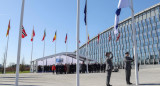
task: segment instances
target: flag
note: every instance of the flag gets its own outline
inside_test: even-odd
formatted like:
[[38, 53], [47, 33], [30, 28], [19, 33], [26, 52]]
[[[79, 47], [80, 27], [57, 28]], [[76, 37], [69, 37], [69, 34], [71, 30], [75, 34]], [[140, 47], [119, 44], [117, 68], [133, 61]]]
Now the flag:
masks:
[[6, 38], [9, 34], [10, 28], [10, 21], [9, 19], [8, 30], [7, 28]]
[[33, 29], [31, 39], [32, 42], [33, 40], [33, 38], [35, 35], [34, 27]]
[[25, 38], [27, 35], [23, 26], [22, 24], [22, 38]]
[[120, 37], [120, 32], [119, 35], [117, 37], [116, 41], [118, 41]]
[[88, 36], [88, 45], [89, 43], [89, 39], [90, 41], [89, 37], [89, 33]]
[[86, 26], [87, 24], [87, 0], [86, 1], [84, 10], [84, 14], [86, 14], [84, 16], [84, 21]]
[[80, 44], [80, 39], [79, 42]]
[[99, 44], [99, 39], [100, 35], [98, 33], [98, 42]]
[[66, 33], [65, 42], [66, 44], [67, 42], [67, 35]]
[[54, 39], [53, 37], [53, 43], [56, 39], [56, 34], [57, 30], [55, 33]]
[[111, 39], [111, 33], [109, 36], [109, 42]]
[[44, 34], [42, 40], [43, 42], [46, 36], [46, 30], [44, 30]]
[[121, 10], [121, 8], [129, 7], [130, 5], [129, 0], [119, 0], [118, 9], [117, 8], [115, 17], [114, 28], [114, 34], [117, 34], [118, 32], [117, 27], [118, 29], [119, 18]]

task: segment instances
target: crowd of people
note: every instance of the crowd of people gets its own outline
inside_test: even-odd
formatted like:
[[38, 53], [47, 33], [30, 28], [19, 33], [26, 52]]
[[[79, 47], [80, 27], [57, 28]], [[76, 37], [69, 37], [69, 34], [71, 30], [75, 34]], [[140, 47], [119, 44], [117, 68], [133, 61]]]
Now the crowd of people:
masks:
[[[60, 64], [54, 65], [54, 64], [49, 66], [45, 65], [44, 67], [42, 66], [38, 66], [38, 72], [52, 72], [56, 74], [72, 74], [76, 73], [76, 64], [71, 64], [73, 63], [69, 64]], [[89, 63], [88, 66], [88, 72], [91, 73], [105, 72], [105, 70], [106, 64], [94, 63]], [[80, 73], [87, 73], [87, 65], [83, 62], [84, 63], [80, 64], [80, 69], [79, 67]]]
[[[95, 63], [89, 63], [88, 66], [88, 71], [89, 73], [93, 73], [106, 72], [107, 74], [106, 79], [107, 77], [106, 82], [106, 86], [113, 86], [111, 85], [110, 84], [110, 80], [112, 72], [114, 68], [112, 61], [113, 58], [113, 54], [110, 52], [106, 52], [105, 56], [106, 56], [105, 64]], [[53, 72], [53, 74], [72, 74], [76, 73], [76, 64], [70, 63], [72, 64], [64, 64], [60, 63], [56, 65], [53, 65], [55, 64], [48, 66], [38, 66], [38, 72]], [[133, 59], [130, 57], [129, 56], [129, 52], [127, 52], [125, 53], [124, 62], [124, 67], [126, 75], [126, 82], [128, 85], [133, 84], [130, 81], [131, 72], [131, 68], [133, 67], [131, 67], [133, 60], [134, 62], [134, 56]], [[79, 73], [87, 73], [87, 66], [84, 62], [84, 60], [80, 65], [79, 71], [81, 72]], [[139, 68], [139, 63], [138, 65], [138, 70]]]

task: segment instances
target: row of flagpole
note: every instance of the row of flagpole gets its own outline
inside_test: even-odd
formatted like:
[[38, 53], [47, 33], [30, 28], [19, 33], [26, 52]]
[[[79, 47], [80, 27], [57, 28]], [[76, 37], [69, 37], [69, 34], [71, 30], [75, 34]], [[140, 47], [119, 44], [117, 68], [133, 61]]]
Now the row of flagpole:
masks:
[[[18, 46], [17, 58], [16, 73], [16, 79], [15, 86], [18, 86], [19, 72], [20, 55], [21, 47], [21, 36], [22, 30], [21, 28], [23, 24], [23, 18], [24, 10], [24, 6], [25, 0], [22, 0], [21, 16], [20, 21], [19, 35]], [[76, 86], [80, 86], [79, 83], [79, 18], [80, 14], [79, 16], [80, 12], [79, 10], [80, 8], [80, 0], [77, 0], [77, 39], [76, 46], [77, 50], [76, 55], [77, 60], [76, 71], [76, 79], [77, 77], [76, 82]], [[136, 43], [135, 33], [134, 20], [134, 15], [133, 4], [132, 0], [131, 0], [131, 4], [132, 16], [132, 22], [133, 34], [134, 44], [134, 48], [135, 64], [135, 69], [136, 85], [140, 84], [139, 83], [138, 76], [137, 63], [137, 59], [136, 46], [137, 48]], [[126, 0], [120, 0], [119, 3], [120, 4], [124, 4]], [[55, 43], [55, 55], [56, 53], [56, 41]], [[44, 43], [44, 49], [45, 47], [45, 41]], [[86, 25], [86, 29], [87, 31], [87, 27]], [[43, 56], [44, 58], [44, 54], [43, 52]], [[31, 55], [31, 59], [32, 61], [32, 57]], [[116, 23], [118, 24], [117, 20]], [[87, 47], [87, 42], [86, 45]], [[9, 40], [9, 37], [8, 38]], [[87, 51], [87, 48], [86, 49]], [[45, 50], [44, 51], [45, 53]], [[88, 61], [88, 58], [87, 59]], [[88, 66], [88, 63], [87, 64]]]

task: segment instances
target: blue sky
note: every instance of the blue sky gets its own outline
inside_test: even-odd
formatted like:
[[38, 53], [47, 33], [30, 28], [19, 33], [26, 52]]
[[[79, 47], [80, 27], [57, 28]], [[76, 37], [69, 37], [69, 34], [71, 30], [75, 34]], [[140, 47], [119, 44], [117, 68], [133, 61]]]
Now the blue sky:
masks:
[[[43, 43], [45, 43], [41, 41], [43, 36], [44, 30], [46, 28], [46, 50], [45, 56], [51, 55], [55, 53], [55, 45], [52, 41], [53, 38], [56, 30], [57, 30], [57, 53], [66, 51], [66, 46], [64, 42], [66, 33], [68, 33], [68, 51], [73, 52], [76, 48], [76, 18], [77, 0], [26, 0], [25, 2], [24, 15], [24, 20], [23, 25], [25, 29], [28, 36], [22, 40], [21, 58], [25, 57], [25, 63], [29, 64], [29, 63], [31, 56], [31, 44], [32, 46], [31, 40], [30, 42], [33, 27], [34, 25], [35, 33], [34, 42], [33, 59], [39, 58], [43, 56]], [[6, 33], [8, 25], [9, 19], [11, 19], [11, 26], [9, 44], [8, 53], [7, 64], [14, 63], [16, 63], [17, 57], [18, 40], [18, 36], [20, 20], [21, 6], [22, 0], [0, 0], [0, 63], [1, 65], [2, 61], [7, 43], [7, 40]], [[112, 26], [113, 26], [114, 22], [115, 12], [118, 4], [118, 0], [88, 0], [88, 30], [90, 37], [91, 38], [92, 38], [101, 32]], [[85, 0], [80, 0], [80, 39], [81, 43], [80, 45], [84, 44], [86, 40], [86, 31], [84, 21], [84, 10]], [[133, 0], [135, 13], [137, 13], [149, 7], [158, 3], [159, 3], [159, 0]], [[120, 17], [120, 21], [125, 19], [129, 17], [131, 13], [129, 8], [123, 8]]]

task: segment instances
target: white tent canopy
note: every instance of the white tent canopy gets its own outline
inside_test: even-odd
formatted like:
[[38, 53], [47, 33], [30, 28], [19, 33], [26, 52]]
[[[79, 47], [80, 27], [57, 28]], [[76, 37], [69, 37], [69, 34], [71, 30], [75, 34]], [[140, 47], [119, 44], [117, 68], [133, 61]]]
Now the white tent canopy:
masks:
[[[31, 67], [33, 70], [37, 69], [38, 65], [51, 65], [60, 63], [64, 64], [68, 63], [72, 64], [71, 63], [75, 64], [77, 60], [76, 59], [76, 53], [72, 52], [61, 52], [63, 53], [58, 53], [53, 55], [47, 56], [40, 58], [37, 59], [32, 61], [32, 63]], [[86, 57], [83, 55], [79, 55], [79, 59], [81, 64], [83, 62], [81, 61], [86, 61]], [[89, 61], [93, 61], [95, 60], [89, 59], [87, 60]], [[60, 60], [62, 62], [57, 62]]]

